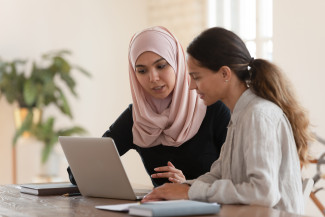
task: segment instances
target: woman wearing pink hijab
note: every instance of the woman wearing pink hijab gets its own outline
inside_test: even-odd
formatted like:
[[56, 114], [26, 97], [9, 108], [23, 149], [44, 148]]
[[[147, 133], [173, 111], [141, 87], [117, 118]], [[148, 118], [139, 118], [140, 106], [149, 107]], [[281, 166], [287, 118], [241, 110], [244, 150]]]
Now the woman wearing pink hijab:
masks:
[[[113, 138], [121, 156], [131, 149], [135, 150], [139, 153], [147, 172], [150, 176], [155, 187], [167, 182], [182, 182], [186, 179], [193, 179], [209, 171], [211, 165], [218, 157], [226, 135], [230, 114], [228, 109], [223, 103], [219, 102], [207, 107], [198, 96], [196, 92], [189, 89], [189, 83], [190, 79], [186, 70], [186, 63], [183, 49], [175, 37], [165, 27], [152, 27], [135, 34], [131, 40], [129, 48], [129, 73], [131, 90], [133, 102], [110, 127], [103, 136]], [[70, 172], [70, 179], [73, 183], [73, 177]]]

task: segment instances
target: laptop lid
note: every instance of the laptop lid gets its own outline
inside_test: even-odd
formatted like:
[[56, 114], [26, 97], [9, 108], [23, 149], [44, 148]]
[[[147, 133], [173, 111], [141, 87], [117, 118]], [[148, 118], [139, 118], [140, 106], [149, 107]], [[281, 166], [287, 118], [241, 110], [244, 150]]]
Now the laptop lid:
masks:
[[104, 137], [94, 138], [96, 137], [80, 137], [60, 136], [59, 141], [69, 164], [80, 191], [83, 196], [111, 198], [132, 200], [141, 199], [144, 195], [150, 191], [150, 189], [143, 189], [140, 195], [137, 196], [133, 189], [125, 171], [116, 147], [112, 138]]

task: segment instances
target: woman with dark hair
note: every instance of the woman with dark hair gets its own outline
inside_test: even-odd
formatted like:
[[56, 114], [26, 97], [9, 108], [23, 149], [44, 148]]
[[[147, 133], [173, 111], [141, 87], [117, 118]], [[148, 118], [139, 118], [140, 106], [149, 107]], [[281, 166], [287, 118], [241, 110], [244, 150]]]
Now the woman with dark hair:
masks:
[[187, 61], [191, 80], [191, 89], [195, 89], [206, 105], [210, 105], [219, 100], [225, 103], [232, 113], [228, 129], [227, 136], [218, 160], [214, 162], [209, 172], [194, 180], [189, 180], [182, 184], [164, 185], [153, 190], [143, 201], [166, 199], [186, 199], [216, 202], [223, 204], [253, 204], [265, 206], [296, 213], [303, 213], [304, 207], [300, 166], [307, 163], [308, 151], [308, 145], [313, 139], [309, 129], [309, 120], [304, 110], [298, 102], [287, 79], [274, 64], [262, 59], [255, 59], [251, 57], [243, 41], [234, 33], [222, 28], [215, 27], [202, 32], [189, 46], [187, 50], [189, 56]]
[[[106, 131], [103, 136], [113, 138], [120, 155], [122, 156], [130, 150], [136, 150], [140, 156], [145, 168], [155, 187], [168, 182], [180, 183], [188, 179], [193, 179], [209, 171], [212, 163], [219, 157], [221, 147], [224, 142], [230, 117], [229, 109], [220, 101], [206, 106], [195, 91], [189, 89], [190, 79], [187, 71], [185, 55], [181, 45], [171, 32], [163, 27], [157, 26], [145, 29], [132, 37], [129, 47], [129, 75], [132, 98], [133, 102]], [[69, 175], [71, 182], [76, 183], [72, 173], [68, 167]]]

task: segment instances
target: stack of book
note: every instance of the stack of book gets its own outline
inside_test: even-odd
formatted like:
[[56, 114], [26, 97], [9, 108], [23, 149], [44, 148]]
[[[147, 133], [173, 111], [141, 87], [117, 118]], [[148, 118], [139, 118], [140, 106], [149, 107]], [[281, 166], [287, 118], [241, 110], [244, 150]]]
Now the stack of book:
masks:
[[20, 190], [21, 193], [23, 193], [41, 196], [54, 195], [59, 195], [68, 194], [66, 195], [73, 194], [80, 194], [79, 190], [77, 186], [70, 183], [41, 183], [37, 184], [35, 183], [33, 184], [26, 184], [20, 185], [21, 189]]

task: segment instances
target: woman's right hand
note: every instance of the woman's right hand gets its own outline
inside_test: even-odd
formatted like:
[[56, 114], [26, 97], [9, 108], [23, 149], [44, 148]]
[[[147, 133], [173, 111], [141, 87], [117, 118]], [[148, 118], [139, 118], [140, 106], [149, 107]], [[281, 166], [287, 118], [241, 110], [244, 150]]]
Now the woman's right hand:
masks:
[[177, 169], [170, 161], [168, 161], [167, 166], [158, 167], [154, 169], [157, 173], [151, 175], [152, 178], [168, 178], [169, 181], [173, 183], [182, 183], [186, 181], [186, 179], [184, 175], [181, 170]]
[[140, 201], [143, 203], [152, 201], [169, 200], [189, 200], [188, 193], [190, 186], [186, 184], [178, 184], [166, 183], [161, 186], [155, 188]]

